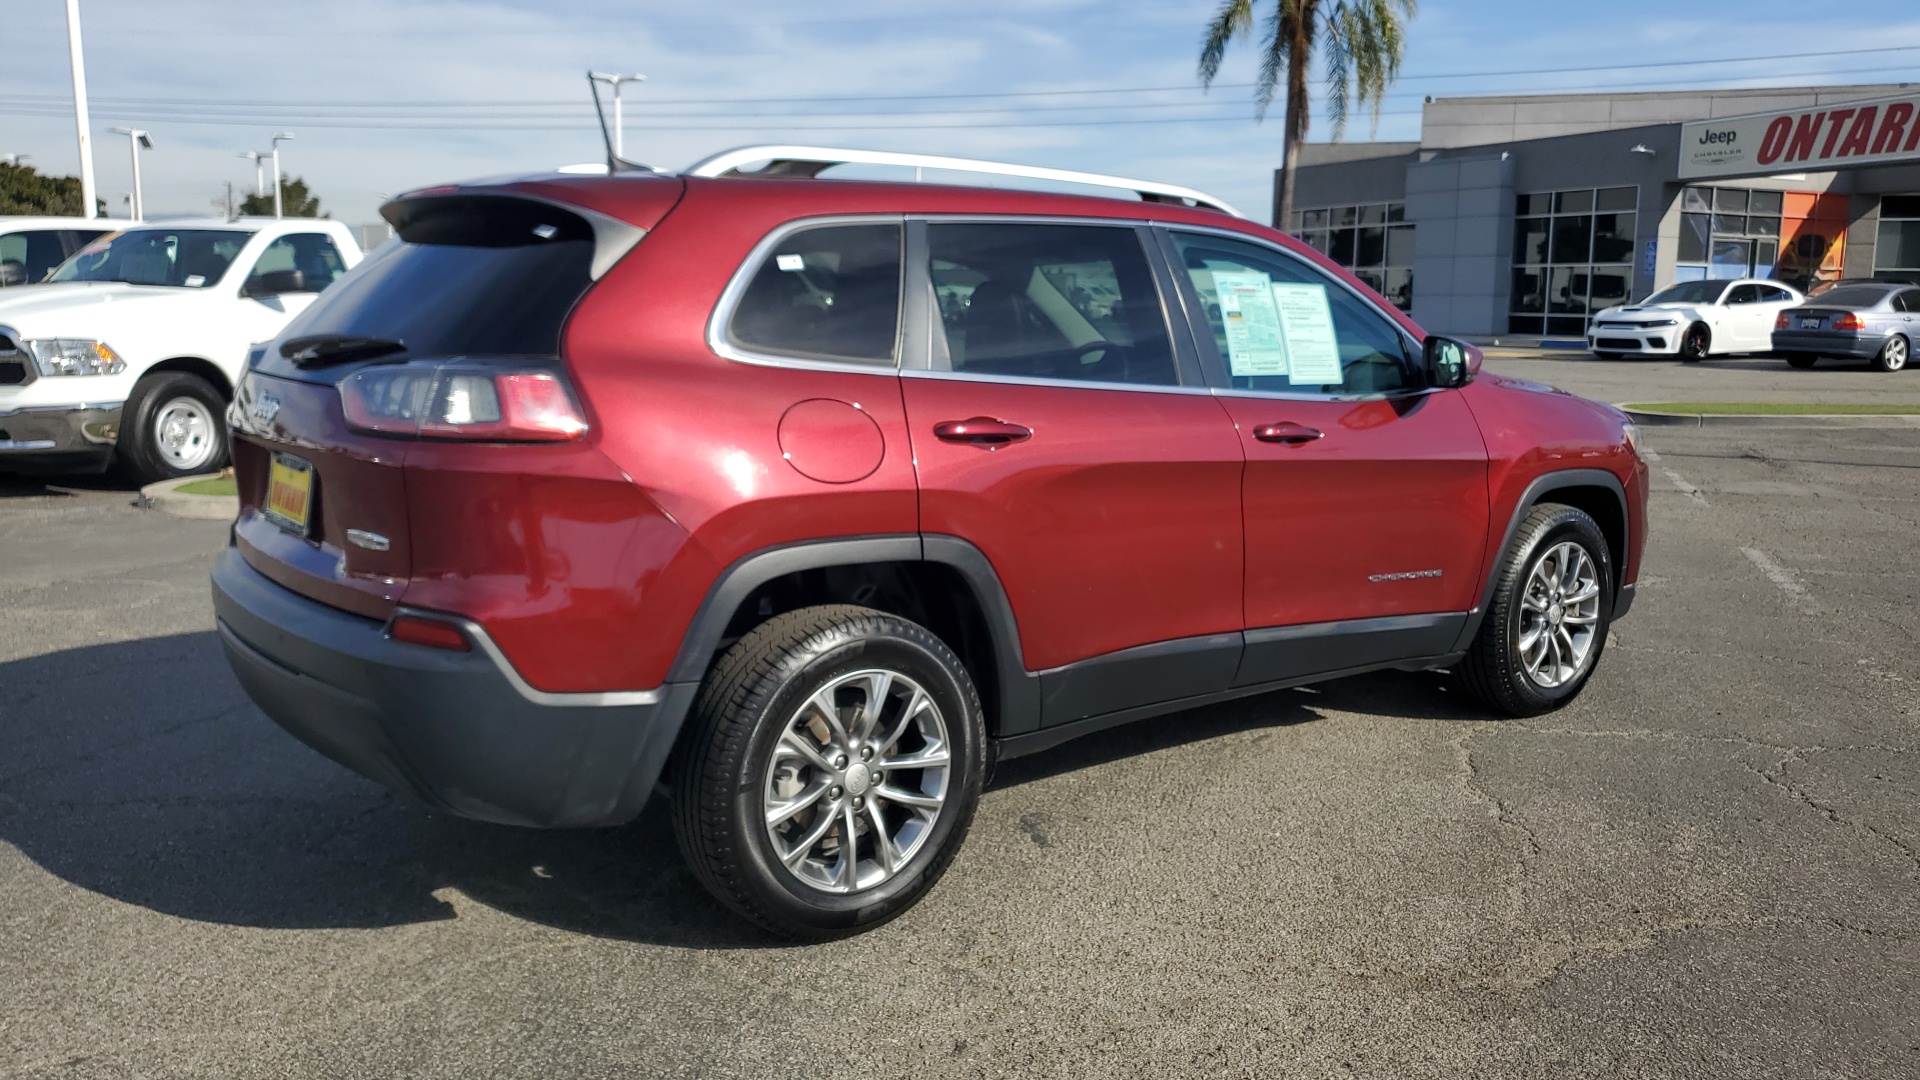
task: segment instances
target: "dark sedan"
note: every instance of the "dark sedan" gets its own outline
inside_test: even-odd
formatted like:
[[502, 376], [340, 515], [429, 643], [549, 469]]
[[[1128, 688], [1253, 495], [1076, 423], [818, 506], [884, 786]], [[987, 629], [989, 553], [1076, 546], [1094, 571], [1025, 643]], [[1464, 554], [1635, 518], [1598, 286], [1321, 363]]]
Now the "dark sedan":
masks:
[[1821, 356], [1842, 357], [1868, 361], [1880, 371], [1899, 371], [1908, 365], [1916, 336], [1920, 330], [1920, 287], [1891, 283], [1863, 283], [1838, 286], [1778, 315], [1772, 335], [1772, 348], [1796, 368], [1811, 368]]

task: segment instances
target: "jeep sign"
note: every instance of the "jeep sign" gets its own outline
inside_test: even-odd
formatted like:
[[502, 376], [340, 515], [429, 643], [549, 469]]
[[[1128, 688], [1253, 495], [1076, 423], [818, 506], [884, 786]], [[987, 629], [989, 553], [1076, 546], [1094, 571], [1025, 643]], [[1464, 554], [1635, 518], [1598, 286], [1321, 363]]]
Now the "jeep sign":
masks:
[[1822, 170], [1840, 167], [1920, 159], [1920, 94], [1896, 98], [1842, 103], [1785, 111], [1692, 122], [1682, 125], [1678, 175], [1682, 179]]

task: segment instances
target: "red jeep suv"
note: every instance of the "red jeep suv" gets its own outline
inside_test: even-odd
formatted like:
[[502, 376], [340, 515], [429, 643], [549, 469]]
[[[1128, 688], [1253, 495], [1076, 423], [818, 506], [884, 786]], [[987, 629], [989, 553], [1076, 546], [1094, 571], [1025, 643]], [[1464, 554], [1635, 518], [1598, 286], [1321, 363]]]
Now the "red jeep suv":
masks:
[[956, 855], [993, 761], [1195, 705], [1371, 670], [1451, 669], [1462, 691], [1494, 712], [1524, 716], [1559, 707], [1581, 690], [1632, 598], [1646, 532], [1647, 472], [1622, 413], [1547, 387], [1483, 373], [1471, 346], [1426, 334], [1366, 287], [1298, 242], [1183, 189], [1116, 180], [1130, 198], [819, 178], [827, 154], [759, 170], [532, 177], [416, 190], [384, 207], [397, 234], [254, 355], [230, 413], [242, 511], [212, 577], [219, 631], [232, 667], [258, 705], [289, 732], [350, 768], [457, 815], [524, 826], [605, 826], [633, 820], [658, 788], [669, 800], [686, 859], [719, 900], [773, 932], [816, 940], [873, 926], [915, 903]]

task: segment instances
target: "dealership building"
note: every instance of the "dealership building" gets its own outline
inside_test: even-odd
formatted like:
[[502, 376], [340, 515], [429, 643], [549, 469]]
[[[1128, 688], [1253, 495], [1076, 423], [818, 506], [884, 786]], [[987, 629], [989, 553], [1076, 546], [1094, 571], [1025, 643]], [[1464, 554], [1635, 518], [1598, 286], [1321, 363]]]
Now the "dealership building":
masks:
[[1898, 85], [1428, 99], [1419, 142], [1309, 144], [1302, 147], [1292, 223], [1276, 223], [1348, 267], [1432, 331], [1467, 336], [1582, 336], [1589, 314], [1681, 280], [1766, 276], [1804, 288], [1816, 281], [1881, 274], [1920, 277], [1920, 88]]

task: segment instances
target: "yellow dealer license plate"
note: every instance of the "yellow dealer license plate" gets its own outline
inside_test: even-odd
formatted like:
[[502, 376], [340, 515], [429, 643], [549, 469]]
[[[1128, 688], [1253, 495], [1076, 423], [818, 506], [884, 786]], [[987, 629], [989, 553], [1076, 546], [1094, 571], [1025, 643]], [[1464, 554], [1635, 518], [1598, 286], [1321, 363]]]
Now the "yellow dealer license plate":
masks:
[[265, 514], [282, 527], [303, 535], [307, 533], [312, 490], [313, 471], [310, 463], [288, 454], [275, 453], [271, 461]]

